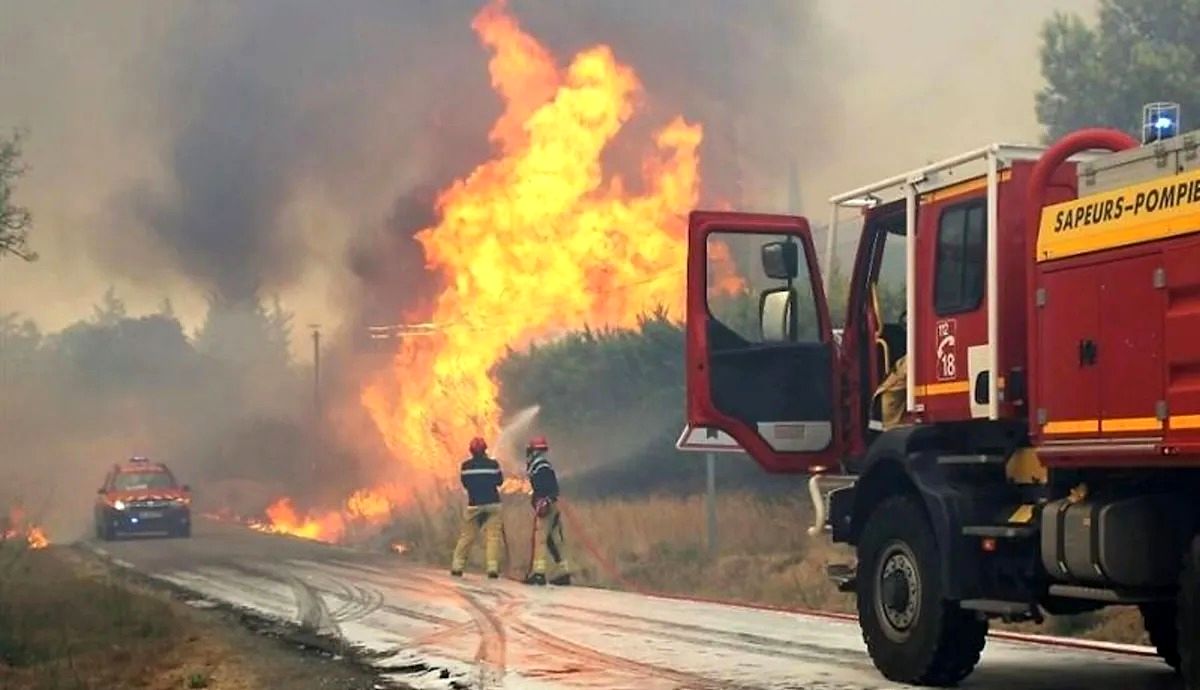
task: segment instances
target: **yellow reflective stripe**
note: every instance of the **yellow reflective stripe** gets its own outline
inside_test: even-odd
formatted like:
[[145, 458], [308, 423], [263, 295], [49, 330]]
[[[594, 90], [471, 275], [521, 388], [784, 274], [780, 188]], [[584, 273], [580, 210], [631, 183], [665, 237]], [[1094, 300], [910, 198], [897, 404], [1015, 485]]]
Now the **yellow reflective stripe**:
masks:
[[[987, 185], [986, 175], [925, 193], [920, 196], [919, 203], [924, 205], [968, 194], [972, 192], [985, 189]], [[1012, 172], [1009, 168], [999, 172], [999, 182], [1003, 183], [1011, 178]]]
[[[1130, 418], [1115, 418], [1100, 420], [1087, 419], [1081, 420], [1062, 420], [1047, 422], [1042, 429], [1045, 434], [1070, 434], [1106, 432], [1133, 432], [1154, 431], [1163, 430], [1163, 422], [1155, 417], [1132, 417]], [[1200, 427], [1200, 415], [1196, 423]], [[1175, 418], [1171, 418], [1173, 426]]]
[[918, 397], [928, 397], [944, 395], [969, 393], [970, 387], [968, 380], [958, 381], [921, 385], [916, 387], [915, 392]]
[[1169, 419], [1169, 428], [1174, 429], [1193, 429], [1200, 428], [1200, 415], [1192, 414], [1194, 415], [1185, 415], [1171, 416]]
[[1119, 432], [1140, 431], [1161, 430], [1163, 426], [1161, 421], [1154, 417], [1140, 417], [1136, 418], [1123, 418], [1105, 419], [1101, 421], [1101, 430], [1108, 432]]
[[1047, 434], [1067, 434], [1090, 433], [1098, 433], [1100, 425], [1098, 418], [1090, 420], [1067, 420], [1047, 422], [1043, 427], [1043, 432]]

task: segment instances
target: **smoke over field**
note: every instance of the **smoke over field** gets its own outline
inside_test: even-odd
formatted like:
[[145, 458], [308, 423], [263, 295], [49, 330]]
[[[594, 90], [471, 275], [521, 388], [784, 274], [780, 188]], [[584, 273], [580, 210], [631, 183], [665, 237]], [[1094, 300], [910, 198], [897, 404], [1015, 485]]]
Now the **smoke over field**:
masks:
[[[688, 208], [726, 204], [784, 211], [789, 165], [798, 165], [806, 206], [833, 189], [862, 150], [873, 154], [856, 165], [874, 175], [881, 160], [931, 158], [959, 145], [900, 112], [867, 96], [923, 82], [944, 57], [915, 50], [910, 72], [897, 73], [869, 13], [851, 3], [756, 2], [664, 1], [361, 2], [267, 1], [241, 4], [127, 2], [97, 11], [85, 2], [8, 4], [0, 10], [0, 128], [27, 127], [27, 173], [18, 192], [34, 214], [37, 264], [0, 261], [0, 407], [0, 484], [62, 530], [82, 530], [95, 486], [108, 464], [138, 451], [167, 459], [216, 503], [234, 512], [260, 511], [274, 498], [371, 517], [402, 503], [425, 473], [444, 481], [465, 436], [477, 428], [494, 434], [504, 416], [489, 369], [508, 352], [589, 325], [638, 327], [638, 317], [663, 305], [677, 319], [682, 283], [682, 222]], [[663, 399], [653, 415], [621, 419], [620, 441], [602, 453], [603, 429], [579, 437], [590, 463], [633, 458], [675, 418], [680, 401]], [[922, 114], [959, 102], [1012, 63], [999, 59], [920, 92]], [[434, 321], [439, 334], [424, 340], [369, 342], [366, 324]], [[989, 11], [946, 1], [941, 10], [967, 40], [987, 35]], [[307, 339], [309, 323], [324, 325], [322, 416], [314, 408]], [[1028, 24], [1031, 67], [1040, 3], [1006, 5], [1006, 22]], [[921, 31], [947, 33], [930, 20]]]

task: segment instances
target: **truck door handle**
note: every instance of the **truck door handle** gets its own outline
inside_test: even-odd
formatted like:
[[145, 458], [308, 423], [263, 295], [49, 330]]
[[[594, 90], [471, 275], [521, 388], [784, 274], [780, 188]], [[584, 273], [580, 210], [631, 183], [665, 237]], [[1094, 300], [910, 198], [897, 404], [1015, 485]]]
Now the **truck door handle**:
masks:
[[1090, 366], [1095, 365], [1098, 353], [1096, 343], [1090, 339], [1084, 339], [1079, 342], [1079, 362], [1080, 366]]

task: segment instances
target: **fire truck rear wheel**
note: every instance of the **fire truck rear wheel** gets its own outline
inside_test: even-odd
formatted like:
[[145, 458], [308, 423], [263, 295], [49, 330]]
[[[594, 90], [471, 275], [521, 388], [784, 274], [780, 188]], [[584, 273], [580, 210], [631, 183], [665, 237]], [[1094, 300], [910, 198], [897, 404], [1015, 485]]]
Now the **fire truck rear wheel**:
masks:
[[1184, 677], [1187, 690], [1200, 690], [1200, 536], [1197, 536], [1187, 554], [1181, 581], [1178, 608], [1180, 670]]
[[944, 599], [937, 545], [923, 508], [914, 496], [895, 496], [878, 505], [868, 520], [858, 544], [859, 578], [858, 611], [864, 639], [876, 667], [889, 679], [897, 682], [933, 686], [952, 686], [967, 677], [977, 665], [986, 640], [988, 622]]

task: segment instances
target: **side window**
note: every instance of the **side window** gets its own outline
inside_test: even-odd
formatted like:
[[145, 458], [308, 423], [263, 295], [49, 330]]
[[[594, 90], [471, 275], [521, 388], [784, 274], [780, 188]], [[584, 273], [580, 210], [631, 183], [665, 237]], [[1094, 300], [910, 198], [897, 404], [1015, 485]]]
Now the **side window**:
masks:
[[942, 212], [939, 222], [936, 248], [935, 311], [940, 316], [973, 311], [980, 306], [984, 294], [986, 253], [986, 237], [985, 204], [983, 200], [976, 200], [948, 208]]
[[716, 349], [734, 349], [753, 345], [787, 343], [816, 343], [821, 341], [813, 284], [803, 248], [799, 246], [798, 276], [790, 281], [770, 278], [762, 266], [761, 253], [763, 245], [779, 242], [799, 242], [787, 235], [714, 232], [705, 240], [708, 266], [707, 299], [710, 316], [717, 322], [711, 345]]

